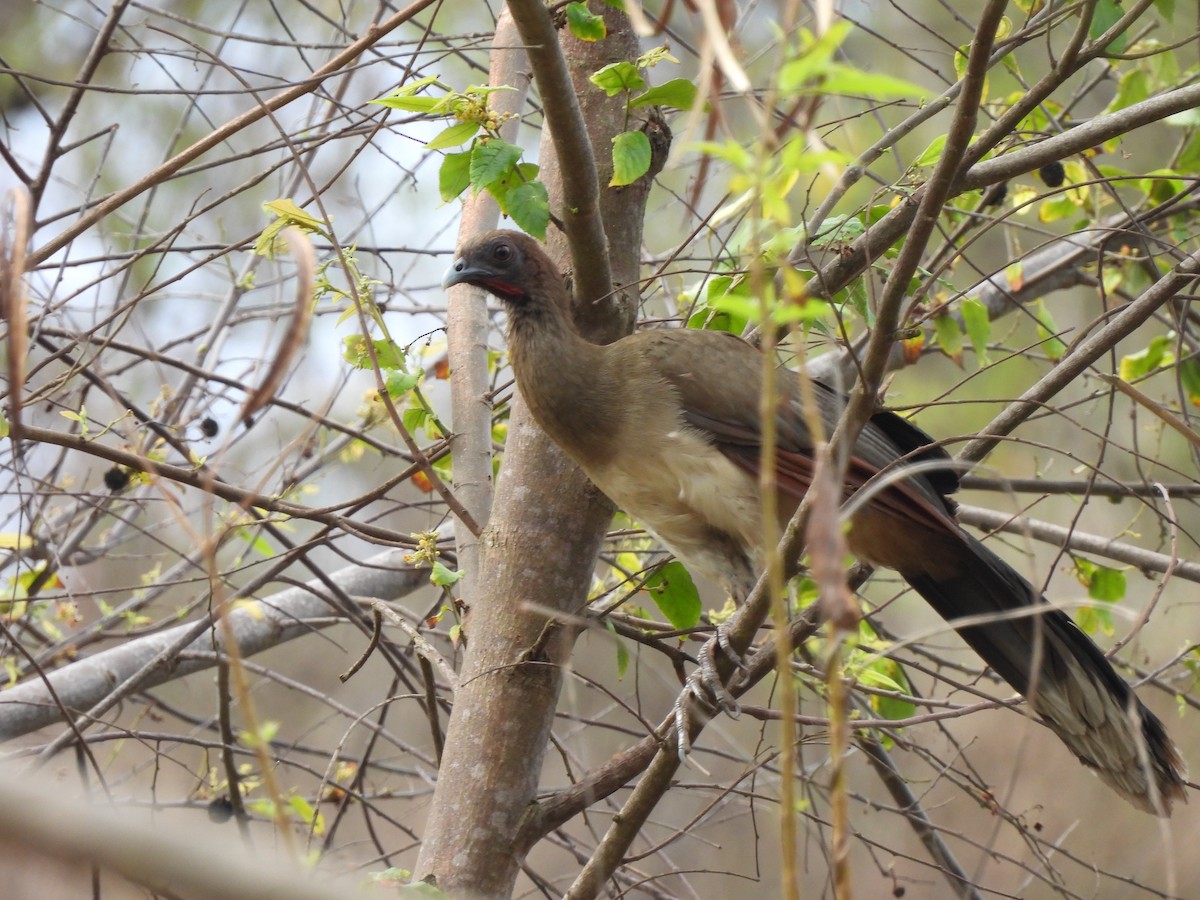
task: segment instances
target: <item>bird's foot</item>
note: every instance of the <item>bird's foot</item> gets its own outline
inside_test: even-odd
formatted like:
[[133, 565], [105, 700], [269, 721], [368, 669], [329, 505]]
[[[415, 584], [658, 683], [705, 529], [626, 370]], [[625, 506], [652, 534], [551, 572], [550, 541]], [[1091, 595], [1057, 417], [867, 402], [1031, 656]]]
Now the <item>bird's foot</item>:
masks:
[[677, 751], [681, 761], [685, 760], [690, 751], [691, 718], [702, 717], [705, 722], [722, 711], [734, 718], [740, 717], [740, 708], [736, 700], [725, 685], [718, 668], [717, 655], [718, 647], [735, 668], [744, 671], [746, 667], [722, 628], [718, 628], [716, 635], [704, 644], [699, 655], [698, 667], [691, 675], [676, 700], [673, 709], [675, 714]]

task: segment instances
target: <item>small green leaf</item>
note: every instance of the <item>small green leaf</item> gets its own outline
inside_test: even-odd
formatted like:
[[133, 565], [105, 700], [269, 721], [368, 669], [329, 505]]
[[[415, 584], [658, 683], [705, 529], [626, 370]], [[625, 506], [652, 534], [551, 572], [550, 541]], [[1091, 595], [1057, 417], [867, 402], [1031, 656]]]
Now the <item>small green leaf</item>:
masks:
[[465, 152], [446, 154], [439, 169], [439, 191], [443, 202], [449, 202], [460, 196], [470, 184], [470, 166], [472, 154], [469, 150]]
[[404, 427], [410, 434], [415, 434], [419, 431], [424, 428], [430, 417], [428, 412], [422, 406], [414, 406], [404, 410], [401, 414], [401, 420]]
[[1188, 401], [1192, 405], [1200, 407], [1200, 360], [1195, 357], [1188, 357], [1179, 364], [1179, 375], [1181, 384]]
[[257, 733], [247, 730], [242, 731], [239, 736], [239, 741], [245, 746], [253, 748], [268, 745], [277, 736], [281, 722], [273, 720], [265, 720], [260, 723]]
[[549, 219], [548, 195], [545, 185], [539, 181], [530, 181], [516, 185], [505, 193], [504, 205], [508, 214], [521, 229], [540, 240], [544, 239]]
[[1148, 73], [1142, 69], [1135, 68], [1129, 70], [1120, 78], [1117, 91], [1107, 108], [1107, 112], [1119, 111], [1149, 98], [1151, 94], [1151, 87]]
[[430, 578], [431, 582], [438, 587], [447, 587], [457, 582], [463, 578], [465, 573], [461, 571], [452, 571], [441, 562], [436, 560], [433, 563]]
[[308, 234], [317, 234], [328, 238], [323, 222], [299, 207], [291, 199], [283, 198], [262, 204], [264, 210], [276, 217], [262, 232], [256, 241], [254, 249], [255, 254], [272, 258], [286, 251], [286, 246], [280, 235], [285, 228], [293, 225]]
[[[884, 657], [875, 660], [864, 672], [869, 671], [886, 678], [892, 686], [885, 688], [909, 696], [912, 692], [903, 669], [895, 660]], [[916, 706], [911, 702], [900, 698], [871, 695], [870, 700], [871, 706], [880, 717], [894, 721], [910, 717], [916, 713]], [[860, 674], [859, 680], [863, 681]]]
[[475, 136], [481, 126], [476, 122], [461, 122], [450, 126], [425, 145], [429, 150], [438, 150], [460, 146]]
[[[403, 352], [396, 344], [383, 340], [370, 341], [370, 350], [368, 346], [368, 340], [365, 336], [357, 334], [343, 338], [343, 359], [356, 369], [373, 369], [376, 362], [381, 370], [402, 370], [406, 369]], [[374, 363], [372, 359], [371, 348], [374, 352]]]
[[849, 66], [835, 63], [826, 67], [815, 88], [823, 94], [830, 93], [859, 96], [876, 100], [913, 98], [917, 99], [929, 96], [931, 91], [908, 81], [883, 73], [863, 71]]
[[614, 171], [609, 186], [622, 186], [631, 184], [648, 172], [652, 157], [651, 145], [647, 135], [640, 131], [630, 131], [619, 134], [613, 138], [613, 161]]
[[522, 153], [521, 148], [496, 138], [478, 140], [472, 150], [469, 171], [471, 184], [478, 190], [486, 188], [509, 173], [520, 158]]
[[[1096, 5], [1089, 28], [1089, 35], [1094, 41], [1120, 20], [1123, 12], [1117, 0], [1099, 0]], [[1105, 48], [1108, 53], [1121, 53], [1124, 49], [1128, 40], [1126, 32], [1115, 37]]]
[[577, 38], [586, 42], [593, 42], [605, 38], [607, 34], [605, 21], [602, 17], [591, 13], [586, 3], [582, 2], [572, 2], [567, 4], [566, 11], [568, 26], [572, 34]]
[[651, 596], [657, 606], [674, 628], [681, 630], [691, 629], [698, 625], [702, 609], [701, 601], [697, 590], [686, 568], [679, 561], [672, 561], [656, 570], [644, 584], [644, 588]]
[[936, 342], [942, 352], [961, 366], [964, 344], [964, 335], [956, 320], [952, 316], [945, 314], [936, 317], [933, 322]]
[[321, 232], [323, 228], [323, 222], [302, 209], [293, 200], [286, 198], [282, 198], [277, 200], [264, 203], [263, 207], [268, 213], [272, 213], [279, 218], [286, 220], [288, 225], [294, 225], [307, 233]]
[[668, 81], [661, 85], [651, 88], [645, 92], [631, 99], [629, 103], [629, 108], [654, 105], [663, 106], [684, 111], [690, 110], [695, 103], [697, 94], [697, 87], [692, 81], [682, 78], [677, 78]]
[[444, 102], [441, 98], [422, 96], [394, 96], [374, 99], [369, 102], [404, 111], [427, 114], [431, 113]]
[[385, 380], [385, 388], [389, 397], [394, 400], [403, 397], [418, 384], [422, 376], [422, 372], [406, 372], [398, 370], [389, 372]]
[[598, 87], [605, 91], [608, 96], [615, 96], [622, 92], [630, 92], [642, 90], [646, 87], [646, 82], [633, 64], [627, 61], [620, 61], [608, 65], [600, 69], [590, 76], [589, 80]]
[[1035, 316], [1037, 323], [1037, 335], [1042, 342], [1041, 346], [1043, 350], [1051, 360], [1056, 361], [1062, 358], [1067, 349], [1065, 344], [1057, 337], [1058, 330], [1051, 314], [1040, 298], [1035, 307]]
[[617, 674], [620, 681], [627, 672], [630, 660], [630, 654], [624, 642], [616, 632], [614, 625], [609, 620], [604, 620], [604, 624], [607, 629], [613, 636], [616, 649]]
[[1089, 597], [1095, 600], [1111, 603], [1120, 601], [1125, 597], [1127, 582], [1125, 572], [1101, 565], [1097, 565], [1088, 586]]
[[990, 361], [988, 356], [987, 345], [990, 335], [990, 321], [986, 307], [979, 301], [969, 297], [961, 304], [961, 312], [965, 329], [970, 339], [978, 364], [981, 368], [988, 365]]
[[918, 167], [931, 166], [935, 165], [940, 158], [948, 135], [938, 135], [931, 142], [916, 160], [913, 164]]
[[[671, 54], [668, 45], [664, 44], [663, 45], [649, 49], [640, 56], [636, 63], [638, 69], [652, 68], [661, 62], [667, 62], [679, 64], [678, 58]], [[616, 8], [623, 9], [623, 5]]]
[[1147, 347], [1135, 353], [1122, 357], [1119, 367], [1119, 376], [1123, 381], [1131, 382], [1159, 368], [1173, 363], [1174, 355], [1170, 351], [1173, 341], [1172, 336], [1160, 335], [1153, 338]]

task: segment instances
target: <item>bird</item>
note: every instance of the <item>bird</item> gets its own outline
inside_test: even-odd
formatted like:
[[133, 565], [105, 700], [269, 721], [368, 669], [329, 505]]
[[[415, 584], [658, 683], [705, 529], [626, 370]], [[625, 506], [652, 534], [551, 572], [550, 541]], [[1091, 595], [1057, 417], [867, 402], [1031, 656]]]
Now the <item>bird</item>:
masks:
[[[658, 328], [640, 331], [604, 345], [589, 342], [575, 329], [569, 289], [560, 270], [537, 241], [521, 232], [502, 230], [483, 233], [462, 244], [443, 280], [443, 289], [468, 283], [494, 295], [504, 306], [509, 360], [516, 384], [534, 420], [612, 502], [652, 533], [691, 570], [724, 586], [734, 598], [745, 598], [756, 582], [763, 554], [760, 493], [762, 352], [731, 333], [689, 328]], [[852, 515], [846, 539], [851, 552], [866, 563], [896, 570], [1000, 677], [1027, 700], [1035, 713], [1088, 768], [1139, 809], [1167, 817], [1176, 801], [1186, 801], [1186, 768], [1162, 722], [1138, 698], [1094, 642], [1011, 566], [959, 526], [951, 497], [959, 482], [946, 451], [912, 422], [888, 410], [871, 416], [851, 451], [843, 488], [850, 496], [884, 468], [921, 463], [870, 496]], [[780, 516], [787, 523], [813, 479], [815, 441], [806, 424], [798, 375], [781, 366], [777, 371], [776, 486]], [[838, 391], [814, 381], [813, 392], [824, 427], [831, 432], [845, 403]]]

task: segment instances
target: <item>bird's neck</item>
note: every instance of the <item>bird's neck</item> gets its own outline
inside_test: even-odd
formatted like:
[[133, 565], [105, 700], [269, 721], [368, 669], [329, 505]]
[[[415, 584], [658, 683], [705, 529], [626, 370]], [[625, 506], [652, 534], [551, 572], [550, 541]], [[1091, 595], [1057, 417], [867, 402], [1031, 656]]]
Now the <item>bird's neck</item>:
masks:
[[509, 356], [518, 387], [536, 422], [585, 469], [610, 457], [616, 448], [624, 404], [619, 389], [620, 382], [612, 377], [611, 345], [596, 345], [581, 337], [571, 322], [566, 296], [531, 297], [526, 304], [510, 308], [508, 327]]

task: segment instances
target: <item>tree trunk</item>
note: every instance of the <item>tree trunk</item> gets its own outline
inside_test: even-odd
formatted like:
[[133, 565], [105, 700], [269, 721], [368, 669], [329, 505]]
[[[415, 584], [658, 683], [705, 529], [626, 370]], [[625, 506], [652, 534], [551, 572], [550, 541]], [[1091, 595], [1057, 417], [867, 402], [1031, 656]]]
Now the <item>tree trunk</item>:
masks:
[[[477, 597], [468, 597], [467, 646], [435, 793], [415, 874], [454, 895], [503, 897], [511, 895], [523, 855], [513, 842], [534, 798], [561, 684], [560, 667], [568, 658], [576, 636], [574, 628], [552, 626], [556, 614], [576, 614], [586, 601], [596, 559], [613, 510], [609, 502], [532, 422], [523, 402], [516, 395], [492, 515], [483, 535]], [[588, 75], [616, 59], [636, 60], [639, 45], [624, 15], [597, 3], [608, 24], [608, 38], [589, 44], [562, 33], [561, 42], [597, 163], [558, 159], [548, 126], [541, 139], [542, 172], [556, 215], [570, 225], [573, 210], [563, 210], [563, 195], [571, 196], [569, 179], [596, 178], [605, 186], [610, 178], [612, 137], [628, 128], [624, 97], [610, 98], [588, 82]], [[601, 296], [577, 297], [592, 340], [612, 340], [631, 330], [636, 316], [642, 221], [652, 172], [636, 185], [618, 190], [602, 188], [600, 208], [610, 248], [615, 302], [599, 303]], [[655, 121], [648, 123], [659, 169], [665, 156], [666, 131]], [[566, 239], [556, 232], [546, 242], [566, 269]], [[522, 29], [522, 42], [531, 47], [541, 42]], [[547, 126], [556, 118], [547, 103]], [[577, 271], [588, 261], [574, 260]]]

